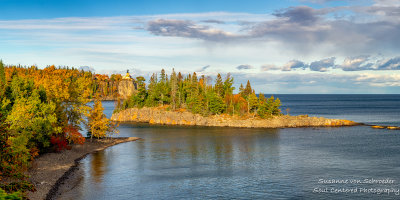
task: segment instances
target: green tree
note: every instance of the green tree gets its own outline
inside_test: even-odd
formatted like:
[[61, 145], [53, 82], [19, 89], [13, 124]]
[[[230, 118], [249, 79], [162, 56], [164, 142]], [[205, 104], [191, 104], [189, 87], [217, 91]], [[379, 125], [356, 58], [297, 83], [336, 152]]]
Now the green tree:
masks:
[[159, 101], [157, 93], [157, 85], [158, 83], [157, 74], [153, 73], [151, 77], [150, 76], [150, 81], [148, 87], [148, 97], [145, 104], [150, 107], [159, 105], [158, 104], [158, 100]]
[[244, 97], [245, 97], [244, 92], [244, 88], [242, 83], [241, 82], [239, 89], [239, 94], [243, 95], [241, 96]]
[[4, 66], [2, 60], [0, 60], [0, 96], [1, 98], [4, 94], [6, 87], [5, 72]]
[[232, 78], [234, 77], [230, 77], [232, 76], [228, 73], [225, 80], [223, 84], [223, 87], [224, 95], [232, 95], [233, 91], [235, 88], [236, 87], [232, 87], [234, 79]]
[[221, 75], [218, 73], [214, 87], [214, 88], [216, 92], [220, 97], [224, 97], [224, 87]]
[[281, 103], [279, 99], [277, 98], [275, 101], [274, 96], [272, 96], [265, 101], [260, 101], [259, 109], [258, 110], [258, 115], [262, 118], [266, 118], [281, 114], [281, 110], [279, 108], [281, 105]]
[[4, 190], [0, 188], [0, 200], [21, 200], [23, 199], [23, 195], [19, 192], [14, 192], [10, 194], [7, 194]]
[[259, 93], [259, 98], [258, 96], [259, 100], [259, 104], [265, 103], [266, 101], [265, 95], [263, 93]]
[[[177, 106], [177, 100], [178, 84], [178, 78], [174, 69], [173, 70], [170, 79], [171, 92], [170, 97], [171, 95], [171, 105], [173, 110], [175, 110]], [[178, 105], [179, 107], [179, 104]]]
[[207, 98], [209, 99], [208, 103], [208, 107], [211, 114], [220, 114], [224, 112], [225, 110], [225, 104], [223, 100], [218, 94], [214, 92], [210, 92]]
[[246, 101], [248, 102], [248, 113], [252, 112], [252, 113], [256, 112], [259, 105], [259, 100], [256, 95], [256, 94], [252, 92], [249, 96], [248, 94]]
[[249, 80], [248, 79], [245, 89], [243, 91], [243, 96], [246, 97], [252, 93], [252, 90], [251, 85]]

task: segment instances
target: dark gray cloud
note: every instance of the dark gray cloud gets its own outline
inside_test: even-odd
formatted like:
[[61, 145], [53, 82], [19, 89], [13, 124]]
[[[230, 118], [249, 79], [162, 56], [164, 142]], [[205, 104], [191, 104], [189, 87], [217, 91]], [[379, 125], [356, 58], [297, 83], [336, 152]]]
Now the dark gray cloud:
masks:
[[203, 72], [211, 66], [209, 65], [207, 65], [203, 67], [195, 71], [198, 72]]
[[244, 64], [246, 65], [240, 65], [236, 67], [236, 69], [241, 70], [253, 69], [254, 67], [250, 65]]
[[376, 15], [380, 15], [389, 16], [393, 17], [400, 16], [400, 7], [396, 6], [371, 6], [373, 7], [368, 7], [363, 9], [365, 12]]
[[330, 57], [332, 58], [328, 58], [317, 61], [312, 62], [310, 65], [310, 70], [314, 71], [325, 72], [329, 70], [329, 68], [333, 68], [335, 65], [335, 57]]
[[287, 18], [289, 22], [300, 23], [300, 24], [309, 25], [314, 23], [318, 20], [319, 16], [318, 18], [319, 13], [314, 9], [310, 7], [306, 6], [300, 6], [298, 7], [291, 7], [287, 9], [278, 11], [274, 15], [281, 18]]
[[206, 23], [217, 24], [225, 24], [225, 22], [223, 21], [212, 19], [208, 19], [210, 20], [203, 20], [202, 22]]
[[400, 56], [398, 57], [396, 57], [391, 59], [380, 61], [377, 66], [377, 70], [400, 70]]
[[155, 35], [164, 36], [183, 37], [190, 38], [194, 38], [213, 41], [219, 41], [226, 40], [236, 37], [224, 31], [216, 29], [213, 29], [207, 26], [198, 25], [190, 21], [182, 20], [175, 20], [157, 19], [159, 20], [149, 21], [148, 23], [147, 30]]
[[[214, 27], [201, 25], [192, 21], [165, 19], [161, 19], [149, 21], [147, 26], [147, 30], [154, 35], [193, 38], [215, 42], [224, 42], [228, 41], [232, 42], [255, 41], [272, 41], [276, 43], [282, 44], [282, 48], [286, 48], [290, 51], [294, 51], [303, 55], [315, 53], [319, 53], [329, 47], [329, 50], [323, 55], [328, 55], [332, 52], [336, 52], [334, 56], [351, 55], [355, 52], [362, 54], [374, 54], [378, 51], [384, 52], [396, 51], [400, 50], [400, 41], [398, 37], [400, 34], [400, 18], [396, 17], [400, 12], [400, 6], [377, 5], [371, 6], [358, 6], [336, 7], [316, 9], [311, 7], [304, 6], [292, 7], [275, 12], [273, 18], [262, 21], [244, 22], [235, 22], [239, 27], [237, 33], [231, 33], [222, 29], [218, 29], [218, 24], [213, 23]], [[345, 17], [335, 18], [330, 17], [344, 10], [348, 13], [352, 11], [356, 18]], [[361, 20], [357, 20], [359, 16]]]
[[336, 66], [344, 71], [355, 71], [368, 70], [372, 70], [373, 63], [367, 63], [367, 60], [368, 62], [370, 56], [366, 55], [360, 55], [362, 56], [349, 57], [345, 58], [344, 62], [340, 65]]
[[400, 56], [388, 59], [386, 59], [378, 60], [374, 62], [369, 60], [370, 56], [364, 55], [361, 56], [351, 57], [346, 58], [342, 64], [337, 66], [337, 67], [342, 69], [344, 71], [354, 71], [373, 70], [400, 70]]
[[292, 60], [290, 61], [284, 65], [282, 66], [281, 70], [284, 71], [290, 71], [294, 69], [300, 69], [298, 68], [304, 69], [308, 67], [304, 62], [297, 60]]
[[345, 58], [342, 64], [335, 65], [336, 58], [334, 57], [324, 59], [316, 61], [314, 61], [309, 64], [303, 62], [298, 60], [292, 60], [285, 64], [286, 65], [278, 66], [271, 64], [261, 66], [261, 71], [277, 70], [286, 71], [291, 71], [295, 69], [303, 69], [301, 70], [310, 69], [311, 71], [326, 72], [331, 69], [341, 69], [344, 71], [350, 71], [381, 70], [400, 70], [400, 56], [388, 59], [375, 60], [376, 58], [371, 60], [369, 55], [362, 55], [358, 56], [350, 57]]

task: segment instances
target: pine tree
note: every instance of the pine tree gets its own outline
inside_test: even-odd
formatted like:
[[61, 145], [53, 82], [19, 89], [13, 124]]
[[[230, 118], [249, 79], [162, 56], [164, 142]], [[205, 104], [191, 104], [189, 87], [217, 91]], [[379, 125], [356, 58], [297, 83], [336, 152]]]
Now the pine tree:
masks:
[[145, 104], [150, 107], [155, 106], [158, 104], [157, 93], [157, 86], [158, 82], [157, 78], [157, 74], [153, 73], [151, 77], [150, 76], [150, 81], [148, 87], [148, 97]]
[[160, 81], [164, 83], [165, 83], [167, 78], [166, 75], [165, 71], [163, 68], [161, 71], [160, 77]]
[[239, 95], [240, 93], [243, 97], [244, 95], [244, 88], [242, 82], [239, 88]]
[[208, 107], [211, 114], [220, 114], [224, 112], [225, 110], [225, 105], [223, 100], [217, 93], [213, 92], [212, 92], [208, 94], [207, 99], [209, 99], [208, 103]]
[[266, 102], [266, 99], [264, 94], [263, 93], [259, 93], [259, 98], [258, 96], [259, 100], [259, 104], [262, 104]]
[[171, 94], [171, 105], [173, 110], [175, 110], [177, 106], [176, 107], [177, 101], [177, 95], [178, 83], [178, 79], [174, 69], [173, 70], [170, 78]]
[[132, 102], [133, 105], [136, 106], [140, 107], [144, 106], [145, 102], [146, 99], [148, 94], [147, 93], [145, 81], [145, 78], [141, 76], [137, 76], [136, 79], [138, 87], [138, 92], [135, 94], [131, 96]]
[[231, 77], [229, 73], [228, 73], [225, 80], [223, 84], [224, 95], [232, 95], [233, 91], [235, 88], [236, 87], [232, 87], [234, 79], [233, 81], [233, 77]]
[[182, 82], [183, 78], [182, 74], [180, 73], [182, 72], [179, 72], [177, 78], [179, 83]]
[[222, 78], [220, 74], [218, 73], [215, 84], [214, 88], [216, 92], [220, 97], [224, 97], [224, 90]]
[[4, 96], [3, 95], [5, 91], [6, 85], [5, 75], [5, 71], [4, 66], [2, 60], [0, 60], [0, 96]]
[[243, 95], [246, 97], [252, 93], [252, 90], [251, 85], [249, 80], [248, 80], [245, 88], [243, 92]]
[[247, 99], [248, 105], [248, 113], [252, 112], [256, 112], [259, 105], [259, 100], [256, 95], [255, 93], [250, 93], [252, 94], [248, 95]]

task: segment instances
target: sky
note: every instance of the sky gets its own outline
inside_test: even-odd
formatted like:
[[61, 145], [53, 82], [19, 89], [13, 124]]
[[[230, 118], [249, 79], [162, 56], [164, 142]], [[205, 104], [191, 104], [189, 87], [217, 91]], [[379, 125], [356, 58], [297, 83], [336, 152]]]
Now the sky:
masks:
[[129, 69], [132, 75], [148, 77], [164, 68], [169, 74], [173, 69], [186, 73], [194, 72], [215, 78], [218, 73], [225, 74], [229, 73], [234, 77], [236, 88], [250, 80], [255, 91], [271, 94], [400, 94], [400, 0], [282, 0], [278, 1], [256, 0], [204, 0], [200, 1], [188, 0], [150, 0], [146, 1], [104, 0], [0, 0], [0, 58], [6, 64], [45, 67], [49, 65], [68, 66], [92, 70], [97, 73], [124, 73]]

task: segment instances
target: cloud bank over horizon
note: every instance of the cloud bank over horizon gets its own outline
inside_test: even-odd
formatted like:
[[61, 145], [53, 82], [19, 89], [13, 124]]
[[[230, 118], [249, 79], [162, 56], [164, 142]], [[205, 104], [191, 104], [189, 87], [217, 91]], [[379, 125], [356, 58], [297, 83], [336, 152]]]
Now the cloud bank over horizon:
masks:
[[69, 16], [58, 18], [0, 20], [1, 45], [0, 58], [7, 64], [37, 65], [41, 67], [53, 64], [78, 67], [106, 73], [136, 69], [137, 75], [148, 75], [158, 71], [162, 68], [190, 73], [194, 71], [212, 76], [218, 73], [232, 73], [237, 80], [248, 79], [254, 82], [254, 87], [265, 93], [308, 93], [312, 92], [321, 93], [400, 93], [399, 77], [400, 63], [400, 2], [392, 0], [377, 0], [367, 3], [359, 1], [344, 1], [340, 4], [330, 0], [304, 0], [285, 6], [270, 12], [262, 13], [224, 11], [119, 16], [75, 17]]

